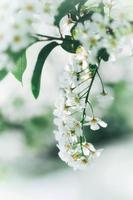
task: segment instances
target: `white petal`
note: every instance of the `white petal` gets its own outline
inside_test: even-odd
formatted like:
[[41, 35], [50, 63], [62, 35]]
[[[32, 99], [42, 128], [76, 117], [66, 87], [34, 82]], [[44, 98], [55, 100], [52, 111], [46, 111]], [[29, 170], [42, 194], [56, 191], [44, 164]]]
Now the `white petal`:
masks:
[[91, 155], [90, 154], [90, 150], [89, 149], [84, 147], [83, 150], [84, 154], [87, 156]]
[[98, 123], [101, 127], [106, 128], [107, 127], [107, 123], [103, 122], [105, 121], [99, 120], [98, 119]]
[[92, 16], [92, 20], [94, 20], [96, 22], [102, 22], [103, 20], [103, 19], [102, 15], [98, 13], [94, 13]]
[[90, 143], [88, 143], [90, 151], [95, 152], [96, 150], [94, 146]]
[[99, 157], [103, 151], [103, 149], [100, 149], [95, 152], [95, 157]]
[[94, 117], [86, 116], [85, 119], [85, 121], [91, 121], [93, 118]]
[[90, 129], [95, 131], [100, 129], [99, 125], [97, 124], [91, 124], [90, 128], [92, 128]]
[[84, 123], [84, 126], [89, 126], [91, 124], [87, 123]]

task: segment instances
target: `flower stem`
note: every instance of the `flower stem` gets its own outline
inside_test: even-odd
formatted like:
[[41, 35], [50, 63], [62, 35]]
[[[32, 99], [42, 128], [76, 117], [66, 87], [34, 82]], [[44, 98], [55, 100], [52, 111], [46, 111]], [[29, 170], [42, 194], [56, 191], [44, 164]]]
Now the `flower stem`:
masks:
[[65, 39], [61, 37], [61, 38], [50, 36], [40, 34], [36, 34], [36, 36], [41, 37], [48, 38], [50, 40], [59, 40], [63, 41]]
[[100, 66], [100, 62], [98, 65], [98, 66], [95, 71], [93, 77], [89, 86], [85, 100], [85, 107], [83, 111], [83, 116], [81, 121], [82, 127], [83, 130], [83, 124], [85, 119], [86, 113], [86, 108], [88, 101], [89, 96], [94, 80], [96, 75], [99, 67]]
[[92, 104], [91, 105], [90, 101], [86, 102], [89, 104], [92, 114], [92, 115], [94, 119], [94, 112]]
[[101, 83], [102, 87], [102, 92], [105, 93], [105, 90], [103, 82], [101, 77], [97, 69], [97, 74]]

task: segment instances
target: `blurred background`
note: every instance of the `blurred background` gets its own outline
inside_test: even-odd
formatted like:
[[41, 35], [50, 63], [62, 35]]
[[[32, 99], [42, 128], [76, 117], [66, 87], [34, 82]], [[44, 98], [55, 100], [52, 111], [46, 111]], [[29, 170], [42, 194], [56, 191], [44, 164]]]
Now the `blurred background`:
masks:
[[[30, 82], [34, 65], [36, 60], [34, 59], [43, 45], [42, 43], [37, 46], [33, 46], [27, 50], [28, 66], [24, 75], [22, 86], [10, 73], [6, 78], [0, 82], [0, 198], [3, 200], [57, 200], [83, 200], [133, 200], [133, 86], [133, 58], [129, 57], [118, 59], [117, 62], [106, 63], [102, 63], [101, 71], [101, 75], [108, 91], [114, 97], [114, 101], [100, 102], [95, 97], [94, 104], [96, 108], [95, 112], [102, 116], [108, 124], [107, 129], [101, 130], [94, 134], [86, 128], [85, 132], [87, 139], [91, 142], [98, 148], [104, 148], [102, 155], [97, 161], [90, 166], [87, 171], [74, 171], [61, 161], [58, 156], [58, 151], [54, 137], [53, 112], [55, 101], [58, 95], [59, 78], [66, 63], [69, 58], [68, 54], [59, 48], [53, 51], [46, 62], [43, 72], [41, 94], [36, 101], [31, 94]], [[98, 83], [98, 79], [95, 84], [95, 89]]]
[[32, 47], [27, 51], [28, 61], [28, 67], [24, 75], [23, 86], [10, 74], [0, 83], [0, 169], [0, 197], [4, 200], [28, 200], [33, 199], [60, 200], [64, 199], [83, 200], [81, 199], [89, 200], [106, 199], [110, 200], [114, 199], [129, 200], [133, 200], [133, 190], [132, 186], [133, 178], [133, 125], [132, 121], [133, 117], [133, 106], [132, 102], [133, 96], [133, 76], [133, 60], [131, 57], [108, 64], [103, 64], [101, 74], [106, 86], [114, 97], [114, 101], [108, 102], [95, 102], [98, 113], [103, 112], [104, 118], [108, 123], [108, 128], [93, 134], [86, 129], [86, 136], [90, 142], [94, 143], [97, 148], [105, 148], [102, 156], [94, 163], [90, 167], [87, 171], [80, 172], [74, 171], [65, 165], [58, 157], [58, 150], [54, 138], [53, 132], [54, 128], [53, 121], [53, 110], [55, 100], [58, 94], [59, 78], [65, 64], [69, 56], [59, 48], [53, 51], [46, 63], [43, 75], [41, 92], [39, 99], [35, 100], [32, 95], [30, 89], [30, 81], [35, 60], [31, 58], [36, 55], [43, 44], [39, 44], [37, 48]]

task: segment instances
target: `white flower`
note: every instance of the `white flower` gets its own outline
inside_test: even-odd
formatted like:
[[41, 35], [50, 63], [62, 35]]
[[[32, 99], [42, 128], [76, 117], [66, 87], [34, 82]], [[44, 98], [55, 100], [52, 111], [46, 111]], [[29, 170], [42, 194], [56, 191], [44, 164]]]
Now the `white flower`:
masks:
[[85, 103], [84, 99], [80, 99], [79, 95], [75, 95], [74, 93], [71, 93], [66, 101], [66, 105], [70, 107], [72, 107], [72, 109], [74, 109], [78, 111], [83, 110], [81, 109], [85, 108]]
[[97, 96], [97, 101], [100, 103], [107, 103], [111, 104], [112, 103], [114, 99], [113, 90], [111, 88], [107, 87], [106, 86], [106, 90], [104, 87], [104, 91], [103, 91], [99, 94]]
[[90, 126], [90, 130], [91, 129], [95, 131], [100, 129], [100, 126], [104, 128], [108, 127], [107, 126], [107, 123], [106, 123], [100, 119], [98, 118], [86, 116], [85, 121], [87, 122], [83, 125], [88, 126]]
[[7, 34], [9, 31], [8, 27], [4, 25], [2, 27], [1, 25], [0, 32], [0, 51], [4, 52], [8, 47], [10, 38], [9, 35], [10, 34]]
[[105, 5], [110, 9], [112, 9], [112, 8], [115, 4], [115, 0], [102, 0]]
[[82, 145], [83, 150], [83, 154], [82, 155], [80, 144], [76, 144], [76, 143], [72, 145], [71, 143], [67, 143], [63, 140], [62, 139], [59, 143], [58, 147], [60, 151], [59, 150], [59, 155], [62, 160], [66, 162], [69, 166], [73, 167], [74, 170], [83, 170], [88, 168], [93, 160], [100, 156], [102, 150], [96, 150], [92, 144], [88, 143], [83, 143], [83, 147]]
[[[62, 98], [61, 100], [60, 97], [54, 113], [56, 117], [54, 121], [57, 126], [57, 131], [55, 131], [55, 136], [58, 143], [59, 155], [67, 164], [75, 169], [84, 169], [88, 168], [92, 160], [93, 160], [99, 156], [102, 150], [96, 150], [94, 146], [86, 141], [83, 130], [83, 126], [90, 126], [90, 129], [99, 131], [100, 127], [105, 128], [107, 127], [107, 123], [96, 117], [94, 117], [94, 111], [92, 106], [90, 102], [93, 94], [90, 90], [92, 85], [94, 71], [90, 69], [90, 65], [94, 64], [94, 65], [98, 66], [98, 60], [97, 56], [100, 49], [105, 48], [111, 57], [116, 54], [121, 45], [125, 51], [125, 45], [120, 41], [125, 37], [124, 42], [132, 32], [131, 24], [125, 19], [117, 19], [117, 23], [113, 18], [109, 18], [114, 5], [112, 0], [103, 0], [102, 2], [105, 4], [105, 15], [96, 12], [91, 16], [91, 20], [87, 20], [83, 23], [78, 23], [75, 30], [74, 38], [80, 41], [81, 45], [76, 51], [75, 55], [71, 56], [71, 59], [69, 63], [65, 68], [64, 72], [61, 77], [60, 85]], [[60, 25], [61, 27], [61, 32], [64, 34], [70, 34], [71, 25], [73, 25], [73, 21], [68, 21], [68, 17], [64, 17]], [[104, 101], [109, 102], [114, 99], [104, 92], [98, 96], [98, 101], [100, 101], [104, 107], [103, 112], [106, 106]], [[101, 2], [100, 0], [97, 1], [93, 0], [96, 5]], [[93, 117], [89, 117], [89, 112], [92, 111]], [[90, 5], [90, 2], [85, 4]], [[87, 108], [90, 106], [90, 109]], [[100, 107], [100, 103], [98, 106]]]
[[36, 14], [40, 11], [40, 4], [38, 0], [22, 0], [24, 1], [20, 2], [19, 7], [20, 5], [21, 10], [25, 12], [25, 13]]
[[[54, 122], [57, 126], [57, 131], [54, 131], [55, 135], [55, 137], [58, 143], [57, 145], [59, 149], [59, 157], [75, 170], [83, 170], [88, 168], [93, 160], [98, 157], [100, 156], [101, 150], [96, 150], [93, 145], [84, 141], [82, 143], [79, 139], [83, 137], [83, 129], [80, 116], [82, 115], [83, 109], [85, 109], [85, 99], [80, 97], [81, 94], [84, 93], [85, 89], [88, 88], [88, 82], [80, 85], [79, 83], [81, 83], [84, 79], [83, 77], [88, 73], [89, 73], [88, 69], [80, 73], [79, 80], [75, 80], [77, 79], [77, 74], [81, 71], [77, 71], [77, 67], [72, 64], [74, 64], [73, 60], [65, 69], [65, 72], [61, 78], [61, 91], [59, 97], [59, 98], [56, 104], [56, 108], [54, 112], [55, 117]], [[78, 61], [82, 60], [83, 59], [87, 60], [87, 54], [86, 56], [83, 52], [84, 50], [81, 48], [83, 51], [72, 58], [78, 66]], [[80, 70], [82, 70], [82, 66], [80, 66]], [[100, 123], [100, 119], [98, 122]]]
[[28, 45], [29, 41], [27, 37], [25, 36], [27, 35], [20, 34], [22, 33], [15, 31], [17, 32], [12, 33], [11, 43], [10, 47], [13, 52], [17, 52], [24, 48]]
[[0, 28], [1, 26], [0, 33], [0, 50], [1, 60], [0, 64], [1, 68], [6, 68], [7, 70], [11, 69], [14, 64], [12, 58], [8, 53], [5, 57], [5, 52], [8, 52], [9, 50], [13, 53], [19, 52], [28, 46], [31, 42], [31, 40], [30, 35], [34, 32], [32, 26], [33, 25], [31, 25], [35, 18], [33, 17], [34, 13], [35, 12], [27, 12], [26, 10], [28, 1], [30, 3], [31, 7], [29, 5], [29, 10], [33, 5], [36, 2], [34, 1], [38, 2], [38, 0], [30, 1], [32, 0], [20, 1], [14, 0], [11, 4], [9, 0], [1, 0], [0, 3]]
[[76, 52], [74, 61], [77, 61], [75, 63], [81, 67], [79, 68], [81, 68], [79, 72], [84, 69], [86, 69], [88, 66], [88, 52], [84, 49], [86, 48], [80, 47], [79, 47]]

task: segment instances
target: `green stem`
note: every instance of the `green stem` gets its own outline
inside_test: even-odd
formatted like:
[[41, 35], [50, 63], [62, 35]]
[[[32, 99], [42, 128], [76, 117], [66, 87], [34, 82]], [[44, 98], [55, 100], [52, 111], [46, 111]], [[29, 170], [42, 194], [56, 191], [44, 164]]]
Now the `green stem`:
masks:
[[80, 98], [81, 99], [86, 95], [88, 91], [87, 91], [81, 95]]
[[83, 142], [82, 136], [80, 136], [80, 144], [82, 155], [84, 155], [82, 142]]
[[85, 119], [86, 113], [86, 108], [88, 101], [89, 96], [94, 80], [96, 75], [99, 67], [100, 65], [100, 63], [99, 63], [97, 68], [96, 69], [90, 84], [89, 86], [85, 100], [85, 107], [83, 111], [83, 116], [81, 121], [82, 127], [83, 130], [83, 124]]
[[91, 104], [89, 100], [88, 103], [90, 107], [90, 108], [94, 119], [94, 112], [92, 104]]
[[[78, 86], [82, 85], [84, 83], [90, 79], [91, 78], [88, 78], [84, 80], [79, 83]], [[75, 90], [77, 88], [75, 87], [71, 90]]]
[[105, 90], [103, 82], [101, 77], [98, 71], [97, 70], [97, 74], [101, 83], [102, 88], [102, 92], [105, 93]]
[[48, 38], [50, 40], [59, 40], [63, 41], [65, 39], [61, 37], [61, 38], [50, 36], [40, 34], [36, 34], [36, 36], [41, 37]]
[[91, 78], [88, 78], [84, 80], [77, 85], [79, 86], [90, 79]]
[[86, 87], [79, 92], [78, 95], [81, 95], [88, 87], [89, 86]]
[[[85, 107], [83, 111], [83, 116], [81, 121], [82, 129], [83, 131], [83, 126], [86, 114], [86, 108], [88, 101], [89, 96], [93, 83], [99, 67], [100, 66], [100, 62], [99, 61], [98, 66], [96, 69], [90, 84], [88, 90], [87, 89], [87, 94], [85, 100]], [[80, 136], [80, 145], [83, 156], [84, 155], [82, 141], [82, 136]]]

